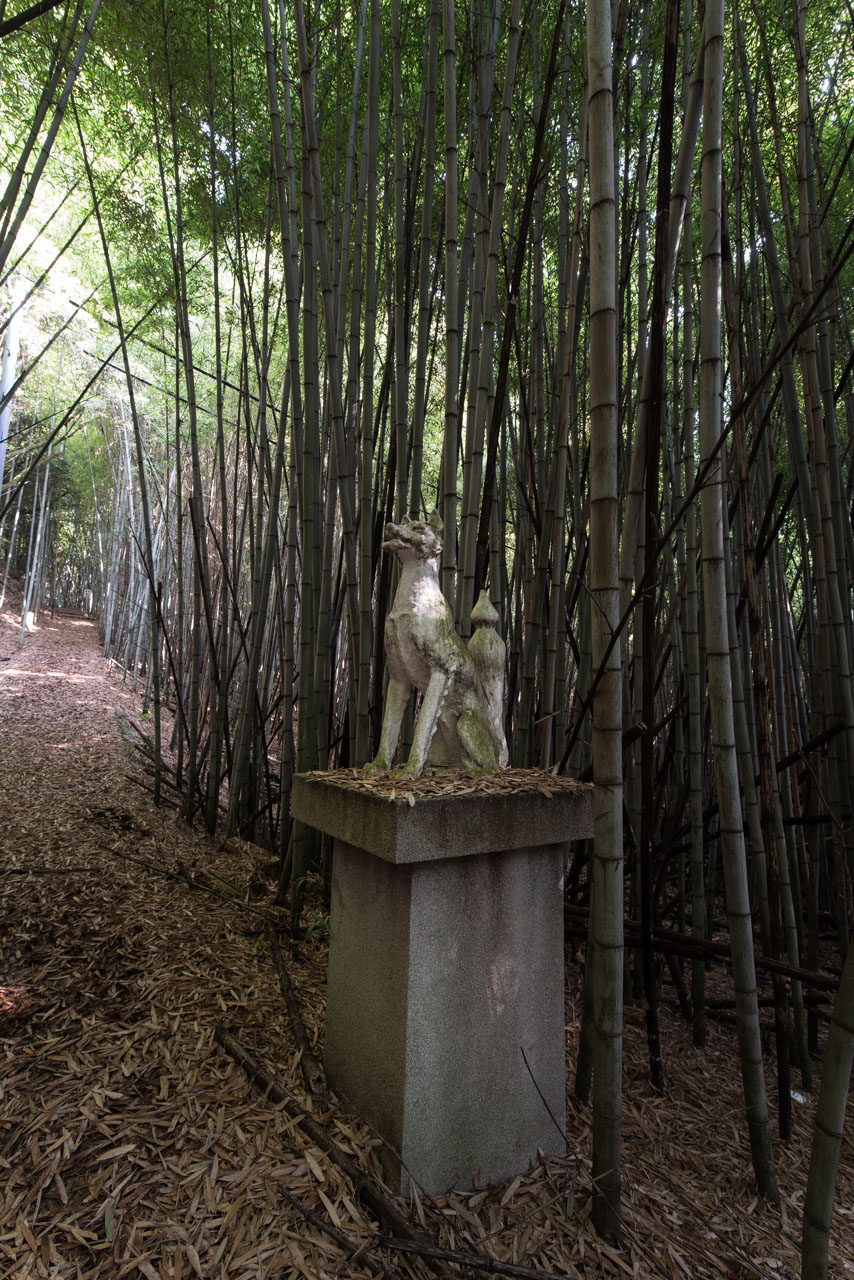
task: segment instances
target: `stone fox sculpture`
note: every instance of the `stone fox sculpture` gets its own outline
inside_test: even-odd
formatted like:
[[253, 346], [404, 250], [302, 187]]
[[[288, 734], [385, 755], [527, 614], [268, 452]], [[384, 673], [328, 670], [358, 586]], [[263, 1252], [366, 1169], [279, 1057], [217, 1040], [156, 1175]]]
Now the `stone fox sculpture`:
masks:
[[385, 624], [386, 659], [390, 676], [378, 754], [363, 770], [369, 774], [390, 770], [411, 688], [415, 686], [424, 694], [408, 761], [394, 773], [403, 778], [418, 778], [426, 765], [484, 773], [494, 772], [508, 760], [503, 724], [505, 645], [493, 627], [498, 617], [484, 591], [471, 614], [475, 630], [467, 645], [454, 630], [452, 614], [438, 582], [438, 561], [442, 546], [442, 523], [436, 511], [427, 522], [413, 521], [406, 515], [400, 525], [387, 524], [382, 548], [397, 555], [401, 574], [394, 602]]

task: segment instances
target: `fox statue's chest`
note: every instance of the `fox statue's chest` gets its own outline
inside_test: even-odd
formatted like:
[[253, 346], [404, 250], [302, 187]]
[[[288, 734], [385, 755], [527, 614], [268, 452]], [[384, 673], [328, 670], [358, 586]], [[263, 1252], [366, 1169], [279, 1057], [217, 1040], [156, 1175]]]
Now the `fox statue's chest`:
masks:
[[391, 618], [407, 618], [411, 620], [408, 625], [418, 628], [434, 629], [439, 626], [453, 629], [453, 618], [435, 574], [422, 574], [416, 575], [404, 574], [401, 578], [389, 616]]
[[438, 583], [423, 579], [412, 584], [402, 582], [386, 621], [385, 632], [386, 648], [390, 669], [400, 676], [404, 676], [421, 688], [425, 688], [433, 670], [438, 667], [447, 671], [456, 669], [459, 664], [452, 616]]
[[413, 625], [413, 617], [411, 613], [396, 609], [387, 616], [385, 627], [385, 640], [387, 660], [391, 674], [399, 679], [404, 679], [424, 690], [431, 674], [430, 666], [425, 650], [423, 634], [416, 635]]

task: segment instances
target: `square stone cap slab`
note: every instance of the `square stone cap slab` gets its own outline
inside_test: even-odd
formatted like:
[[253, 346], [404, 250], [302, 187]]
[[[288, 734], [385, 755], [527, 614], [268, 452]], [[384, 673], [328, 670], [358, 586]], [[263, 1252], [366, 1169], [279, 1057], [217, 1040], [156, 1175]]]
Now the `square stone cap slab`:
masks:
[[505, 769], [493, 775], [452, 774], [427, 771], [420, 779], [401, 781], [386, 775], [369, 778], [357, 768], [296, 774], [292, 780], [291, 815], [310, 826], [395, 864], [461, 857], [487, 852], [547, 846], [593, 836], [592, 784], [581, 783], [540, 770]]

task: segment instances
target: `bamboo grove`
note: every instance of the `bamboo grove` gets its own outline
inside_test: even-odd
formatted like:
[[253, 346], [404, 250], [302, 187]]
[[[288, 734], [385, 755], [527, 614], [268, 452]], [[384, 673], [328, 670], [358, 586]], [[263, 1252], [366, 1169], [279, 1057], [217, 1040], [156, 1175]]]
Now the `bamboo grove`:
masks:
[[665, 1087], [656, 1008], [664, 963], [698, 1045], [704, 1043], [706, 964], [723, 930], [731, 960], [751, 1153], [760, 1192], [777, 1197], [759, 1025], [756, 965], [772, 972], [779, 1140], [790, 1132], [792, 1083], [810, 1088], [821, 1014], [820, 962], [843, 971], [824, 1069], [804, 1235], [805, 1276], [825, 1275], [828, 1222], [854, 1039], [854, 820], [854, 621], [852, 617], [854, 441], [854, 44], [850, 11], [820, 0], [646, 3], [390, 0], [124, 4], [60, 0], [55, 5], [0, 6], [3, 67], [0, 280], [5, 358], [0, 406], [0, 575], [23, 580], [23, 619], [58, 603], [98, 615], [104, 651], [141, 690], [150, 720], [153, 800], [276, 849], [297, 937], [304, 882], [329, 854], [288, 818], [293, 772], [364, 763], [375, 751], [383, 698], [383, 622], [396, 583], [379, 547], [385, 521], [439, 511], [444, 524], [442, 584], [464, 636], [479, 588], [488, 587], [507, 643], [507, 733], [513, 765], [563, 771], [596, 782], [596, 840], [572, 850], [567, 875], [567, 927], [587, 938], [585, 1014], [575, 1091], [593, 1094], [597, 1224], [619, 1232], [620, 1028], [623, 995], [645, 1002], [652, 1084]]

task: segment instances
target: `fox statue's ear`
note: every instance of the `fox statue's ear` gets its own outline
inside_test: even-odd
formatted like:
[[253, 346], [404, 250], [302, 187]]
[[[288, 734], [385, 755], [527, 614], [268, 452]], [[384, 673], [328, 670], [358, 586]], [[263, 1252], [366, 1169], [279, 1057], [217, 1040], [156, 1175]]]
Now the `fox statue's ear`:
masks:
[[413, 522], [407, 512], [404, 514], [401, 520], [401, 526], [411, 526]]
[[443, 528], [443, 523], [438, 511], [434, 509], [429, 518], [428, 523], [429, 527], [433, 530], [436, 535], [441, 535]]

